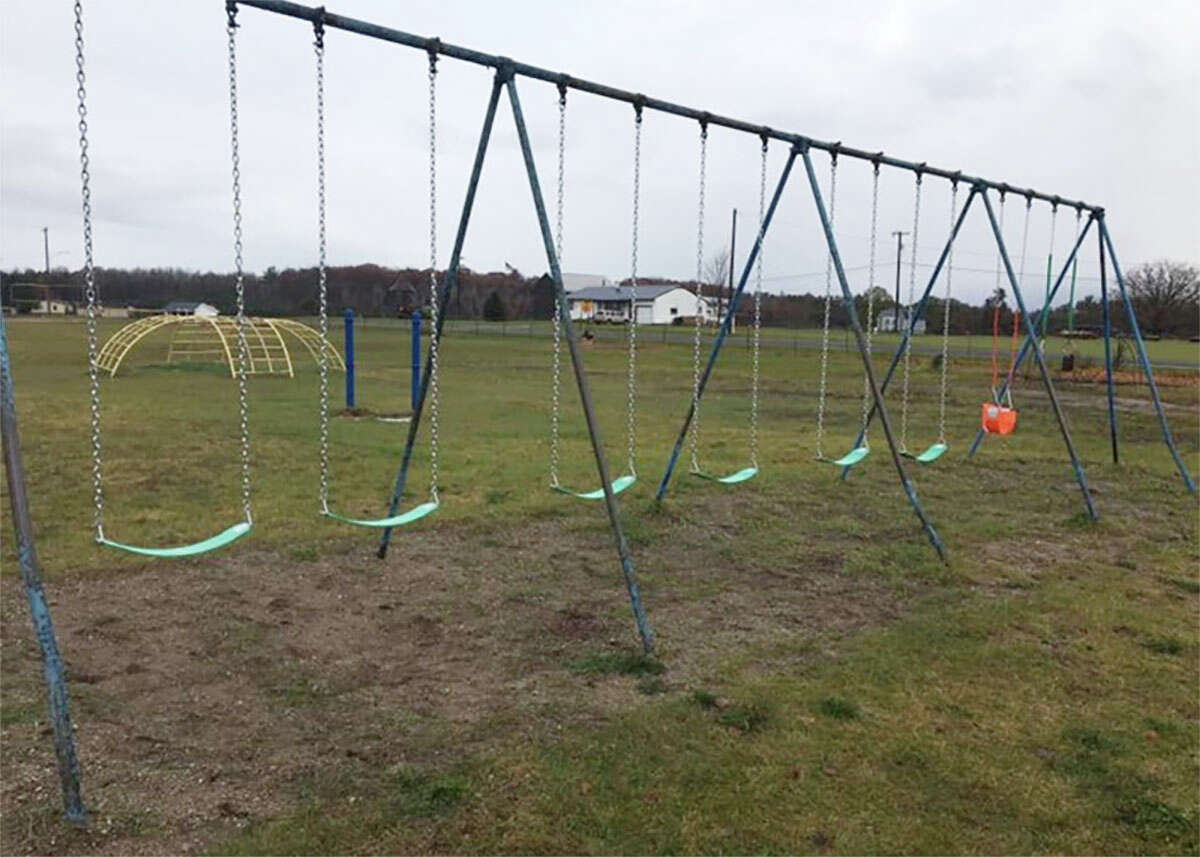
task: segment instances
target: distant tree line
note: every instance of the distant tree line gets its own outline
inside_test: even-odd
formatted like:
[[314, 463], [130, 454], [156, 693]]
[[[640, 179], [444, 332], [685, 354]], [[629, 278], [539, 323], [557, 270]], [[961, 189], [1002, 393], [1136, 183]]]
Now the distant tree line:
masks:
[[[1200, 267], [1183, 263], [1158, 260], [1129, 270], [1126, 281], [1144, 333], [1189, 338], [1200, 335]], [[428, 309], [433, 277], [429, 269], [398, 269], [368, 264], [328, 268], [328, 309], [333, 315], [349, 307], [361, 316], [394, 317]], [[171, 301], [206, 301], [225, 313], [234, 312], [233, 275], [177, 269], [101, 269], [95, 272], [102, 300], [105, 305], [156, 309]], [[478, 272], [462, 267], [448, 313], [449, 318], [498, 320], [550, 318], [554, 305], [554, 288], [547, 274], [529, 278], [512, 268], [504, 272]], [[318, 309], [315, 268], [277, 270], [273, 266], [262, 273], [245, 275], [247, 308], [252, 314], [275, 316], [314, 316]], [[764, 325], [794, 328], [821, 327], [824, 315], [824, 296], [763, 294], [761, 308]], [[1011, 324], [1010, 302], [1000, 293], [975, 306], [952, 298], [950, 310], [950, 331], [955, 334], [991, 332], [993, 306], [1001, 304], [1001, 328], [1008, 330]], [[10, 304], [12, 283], [82, 284], [81, 272], [53, 271], [48, 275], [28, 268], [0, 274], [0, 297]], [[1075, 303], [1075, 327], [1100, 327], [1104, 310], [1099, 299], [1088, 295]], [[728, 260], [713, 260], [706, 271], [705, 293], [715, 298], [723, 297]], [[1114, 282], [1110, 288], [1110, 315], [1115, 332], [1128, 333], [1129, 328]], [[1049, 332], [1067, 329], [1069, 309], [1065, 301], [1053, 308], [1046, 319]], [[930, 334], [941, 330], [942, 299], [931, 296], [925, 312]], [[888, 291], [881, 288], [875, 291], [873, 311], [876, 318], [896, 310]], [[850, 320], [839, 298], [831, 302], [830, 325], [845, 328]], [[747, 293], [736, 308], [739, 324], [752, 320], [753, 301]], [[692, 289], [692, 281], [642, 278], [640, 284], [669, 283]], [[867, 318], [867, 295], [856, 295], [856, 312], [862, 322]], [[445, 272], [436, 273], [439, 284]]]

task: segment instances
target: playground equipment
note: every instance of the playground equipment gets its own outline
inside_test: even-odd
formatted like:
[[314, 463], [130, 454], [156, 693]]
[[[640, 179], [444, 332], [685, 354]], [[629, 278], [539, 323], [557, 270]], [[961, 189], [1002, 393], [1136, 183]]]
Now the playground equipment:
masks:
[[[613, 495], [621, 493], [636, 482], [636, 289], [640, 175], [641, 111], [636, 114], [635, 136], [633, 218], [632, 283], [629, 324], [627, 332], [627, 473], [614, 480], [609, 487]], [[597, 500], [606, 498], [604, 487], [582, 492], [563, 487], [559, 479], [560, 455], [560, 391], [562, 324], [560, 317], [565, 312], [565, 305], [556, 288], [552, 335], [553, 339], [550, 464], [550, 486], [553, 491], [581, 499]], [[555, 250], [561, 268], [563, 248], [565, 184], [565, 148], [567, 87], [560, 83], [558, 90], [558, 141]]]
[[[846, 453], [836, 460], [825, 456], [822, 445], [824, 433], [828, 379], [828, 363], [832, 298], [833, 249], [831, 245], [826, 260], [818, 402], [815, 450], [815, 460], [845, 467], [854, 465], [864, 459], [869, 453], [869, 447], [864, 442], [866, 434]], [[830, 164], [828, 220], [830, 233], [834, 229], [836, 206], [837, 152], [831, 154]], [[868, 364], [870, 357], [869, 347], [864, 336], [861, 349]]]
[[[694, 317], [692, 409], [694, 414], [690, 432], [690, 474], [725, 485], [737, 484], [753, 478], [759, 473], [758, 454], [758, 429], [760, 357], [762, 262], [762, 253], [758, 257], [754, 298], [751, 405], [749, 433], [750, 465], [724, 476], [713, 474], [703, 469], [699, 462], [700, 422], [700, 349], [703, 307], [703, 248], [708, 127], [706, 122], [701, 121], [700, 138], [696, 280], [695, 292], [696, 302]], [[759, 219], [760, 227], [765, 211], [767, 142], [764, 138], [761, 149], [759, 192]]]
[[[992, 399], [983, 403], [981, 407], [981, 427], [984, 432], [1004, 435], [1011, 434], [1016, 428], [1018, 413], [1012, 404], [1011, 385], [1005, 384], [1003, 395], [999, 395], [999, 377], [998, 360], [1001, 301], [997, 298], [993, 305], [992, 344], [991, 360], [992, 370], [991, 392]], [[1010, 342], [1010, 362], [1008, 370], [1008, 378], [1012, 377], [1016, 360], [1017, 338], [1019, 322], [1019, 312], [1014, 311], [1012, 315], [1012, 334]]]
[[[237, 379], [238, 321], [227, 317], [181, 316], [164, 314], [145, 317], [123, 326], [105, 341], [97, 354], [96, 363], [98, 369], [115, 376], [129, 353], [152, 334], [168, 330], [172, 332], [167, 354], [167, 364], [213, 362], [227, 364], [232, 378]], [[294, 377], [294, 361], [286, 334], [301, 343], [314, 360], [319, 363], [321, 351], [325, 352], [327, 362], [344, 371], [347, 367], [337, 349], [321, 340], [317, 331], [295, 320], [248, 316], [244, 320], [246, 335], [246, 372], [250, 375], [284, 375]]]
[[[936, 441], [919, 454], [912, 454], [902, 450], [904, 455], [921, 464], [930, 464], [938, 460], [950, 448], [946, 436], [946, 408], [948, 388], [949, 332], [952, 292], [953, 250], [952, 245], [947, 256], [943, 308], [940, 362], [939, 411], [938, 436]], [[910, 278], [910, 299], [916, 271], [917, 218], [914, 216], [912, 271]], [[951, 190], [950, 224], [954, 223], [956, 218], [958, 187], [955, 183]], [[907, 414], [908, 398], [908, 386], [907, 381], [910, 344], [905, 357], [904, 413]]]
[[[234, 329], [237, 351], [235, 378], [237, 382], [241, 471], [241, 495], [242, 519], [213, 536], [185, 545], [169, 547], [144, 547], [109, 539], [104, 532], [104, 510], [100, 372], [101, 367], [98, 350], [97, 319], [100, 313], [100, 297], [95, 281], [93, 250], [87, 116], [81, 2], [75, 3], [76, 56], [84, 252], [84, 289], [87, 311], [87, 352], [90, 398], [90, 424], [92, 459], [93, 528], [95, 541], [101, 545], [135, 554], [160, 558], [177, 558], [202, 554], [230, 544], [250, 532], [252, 528], [248, 408], [246, 378], [249, 371], [249, 350], [247, 342], [242, 251], [242, 229], [237, 98], [236, 29], [231, 17], [227, 30], [230, 105], [236, 313]], [[114, 373], [120, 361], [118, 357], [109, 372]]]
[[[440, 504], [438, 493], [438, 369], [437, 338], [432, 341], [430, 356], [430, 476], [429, 499], [402, 513], [397, 513], [395, 501], [385, 517], [372, 519], [349, 517], [329, 509], [329, 431], [327, 335], [328, 317], [326, 254], [326, 192], [324, 100], [324, 23], [319, 19], [314, 21], [314, 50], [316, 75], [318, 242], [319, 335], [322, 346], [319, 361], [319, 514], [350, 525], [372, 528], [391, 528], [416, 522], [437, 510]], [[428, 107], [430, 292], [432, 296], [437, 294], [436, 217], [437, 182], [436, 143], [436, 55], [431, 54], [428, 71]], [[438, 327], [437, 301], [431, 300], [434, 327]]]
[[[434, 277], [432, 339], [388, 515], [394, 515], [404, 484], [425, 399], [431, 395], [431, 421], [436, 431], [437, 350], [445, 319], [445, 309], [457, 281], [458, 264], [501, 92], [507, 91], [558, 302], [556, 312], [565, 331], [606, 506], [638, 632], [647, 651], [653, 651], [653, 637], [640, 602], [639, 586], [617, 510], [573, 327], [567, 311], [555, 241], [551, 233], [516, 84], [518, 76], [557, 85], [561, 94], [570, 88], [634, 105], [639, 115], [645, 108], [786, 143], [791, 147], [723, 322], [711, 349], [658, 489], [662, 497], [797, 157], [801, 159], [863, 365], [871, 402], [856, 447], [864, 442], [871, 420], [877, 413], [902, 487], [930, 542], [944, 556], [944, 547], [919, 502], [900, 456], [883, 397], [973, 201], [979, 197], [984, 207], [1026, 335], [1007, 376], [996, 392], [996, 399], [1005, 394], [1027, 353], [1032, 352], [1069, 454], [1090, 517], [1097, 516], [1037, 339], [990, 195], [1009, 193], [1089, 213], [1046, 301], [1047, 306], [1071, 269], [1089, 228], [1097, 226], [1102, 304], [1107, 309], [1107, 264], [1110, 261], [1165, 443], [1186, 488], [1195, 494], [1195, 486], [1172, 439], [1137, 321], [1101, 207], [792, 133], [787, 133], [281, 0], [227, 0], [234, 240], [237, 310], [237, 375], [243, 521], [215, 537], [182, 548], [138, 548], [106, 540], [103, 529], [102, 469], [96, 318], [100, 303], [94, 280], [81, 1], [75, 4], [85, 288], [88, 297], [88, 368], [91, 394], [92, 482], [96, 539], [102, 544], [153, 556], [195, 555], [239, 538], [251, 529], [240, 173], [238, 152], [236, 34], [238, 5], [251, 6], [313, 23], [320, 38], [325, 26], [423, 50], [430, 55], [430, 140], [431, 191], [436, 189], [434, 76], [439, 55], [495, 69], [490, 95], [453, 250], [439, 291]], [[950, 180], [953, 188], [963, 181], [971, 187], [920, 301], [909, 314], [908, 324], [882, 381], [877, 380], [812, 160], [812, 150]], [[18, 442], [10, 362], [3, 319], [0, 319], [0, 421], [18, 559], [44, 663], [66, 817], [79, 822], [84, 818], [64, 683], [48, 609], [41, 591]], [[1111, 355], [1106, 347], [1105, 366], [1114, 464], [1118, 460]], [[383, 527], [379, 555], [385, 555], [392, 527]], [[1106, 310], [1104, 318], [1106, 346], [1112, 331]], [[984, 432], [978, 434], [969, 454], [975, 454]], [[431, 192], [431, 246], [435, 239]], [[431, 486], [436, 490], [436, 465]]]

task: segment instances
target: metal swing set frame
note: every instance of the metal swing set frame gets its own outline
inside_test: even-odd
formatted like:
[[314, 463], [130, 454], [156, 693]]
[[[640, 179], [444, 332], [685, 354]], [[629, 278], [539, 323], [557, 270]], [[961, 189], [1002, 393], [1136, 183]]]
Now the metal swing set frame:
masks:
[[[945, 559], [944, 545], [922, 507], [904, 465], [883, 397], [974, 200], [983, 201], [1005, 274], [1023, 320], [1025, 339], [995, 399], [1005, 394], [1021, 364], [1031, 352], [1055, 414], [1089, 517], [1097, 518], [1087, 483], [1040, 347], [1035, 322], [1026, 308], [991, 199], [992, 193], [1017, 195], [1086, 213], [1088, 218], [1045, 301], [1048, 308], [1093, 224], [1097, 227], [1100, 253], [1109, 424], [1114, 464], [1119, 460], [1111, 358], [1106, 259], [1110, 261], [1165, 443], [1188, 492], [1197, 491], [1171, 436], [1142, 336], [1106, 223], [1103, 207], [1007, 184], [738, 120], [413, 34], [283, 0], [225, 0], [231, 28], [239, 5], [305, 21], [319, 28], [340, 30], [428, 52], [432, 61], [445, 57], [494, 69], [493, 80], [450, 259], [435, 299], [437, 314], [429, 348], [433, 357], [441, 338], [447, 306], [455, 288], [462, 249], [501, 94], [508, 96], [556, 295], [557, 316], [565, 334], [611, 528], [637, 628], [645, 651], [653, 651], [654, 639], [642, 607], [636, 574], [619, 516], [612, 480], [597, 427], [577, 338], [567, 306], [556, 241], [551, 228], [517, 88], [518, 77], [555, 84], [562, 96], [571, 89], [632, 105], [637, 112], [651, 110], [750, 134], [764, 142], [778, 141], [791, 146], [724, 318], [718, 329], [657, 490], [658, 500], [664, 496], [691, 424], [732, 325], [732, 321], [797, 158], [802, 162], [864, 371], [871, 401], [855, 449], [861, 445], [871, 420], [878, 416], [900, 484], [933, 548]], [[941, 178], [970, 187], [927, 285], [882, 379], [877, 378], [812, 159], [812, 150], [888, 167]], [[21, 574], [43, 656], [66, 816], [77, 823], [85, 819], [61, 662], [41, 585], [17, 436], [17, 424], [7, 342], [0, 317], [0, 419]], [[397, 516], [430, 383], [432, 360], [427, 359], [388, 510], [388, 518]], [[250, 527], [244, 393], [241, 406], [244, 521], [230, 530]], [[383, 527], [377, 554], [386, 556], [393, 527]], [[981, 430], [967, 454], [973, 456], [983, 438]]]

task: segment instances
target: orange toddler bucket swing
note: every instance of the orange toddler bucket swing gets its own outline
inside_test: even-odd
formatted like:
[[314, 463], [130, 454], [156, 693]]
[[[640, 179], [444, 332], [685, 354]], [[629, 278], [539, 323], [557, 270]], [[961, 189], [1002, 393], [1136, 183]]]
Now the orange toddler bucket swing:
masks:
[[981, 427], [984, 432], [991, 434], [1008, 435], [1016, 429], [1018, 412], [1012, 405], [1011, 387], [1015, 380], [1015, 368], [1017, 337], [1020, 311], [1014, 309], [1010, 350], [1010, 363], [1005, 391], [1005, 403], [1000, 403], [997, 391], [999, 378], [998, 367], [998, 350], [1000, 305], [997, 301], [994, 307], [993, 318], [992, 357], [992, 399], [981, 404]]

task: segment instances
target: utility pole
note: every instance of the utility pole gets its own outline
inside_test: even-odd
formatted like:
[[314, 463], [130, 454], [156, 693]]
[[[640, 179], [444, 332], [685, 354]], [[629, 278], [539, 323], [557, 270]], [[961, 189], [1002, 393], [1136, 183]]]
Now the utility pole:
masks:
[[901, 305], [900, 296], [901, 266], [901, 262], [903, 243], [903, 237], [910, 232], [897, 230], [891, 233], [897, 238], [896, 270], [895, 283], [895, 323], [894, 328], [896, 333], [900, 333], [901, 328], [900, 323], [900, 309]]
[[[733, 309], [734, 278], [734, 267], [737, 221], [737, 210], [735, 207], [732, 212], [731, 240], [728, 264], [728, 293], [726, 305], [729, 311]], [[733, 331], [733, 318], [731, 322], [730, 330]]]
[[48, 240], [48, 227], [43, 227], [45, 262], [45, 272], [48, 276], [50, 273], [50, 258]]

